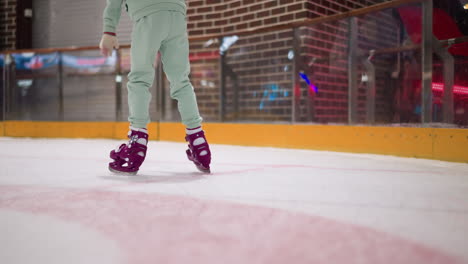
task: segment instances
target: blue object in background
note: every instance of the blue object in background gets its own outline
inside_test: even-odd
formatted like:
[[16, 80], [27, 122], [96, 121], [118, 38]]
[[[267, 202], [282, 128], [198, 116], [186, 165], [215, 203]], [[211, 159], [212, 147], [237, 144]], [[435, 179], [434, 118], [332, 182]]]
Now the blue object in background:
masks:
[[299, 73], [299, 74], [302, 79], [308, 84], [310, 89], [313, 90], [317, 95], [318, 91], [318, 88], [313, 84], [311, 82], [306, 74], [302, 72]]
[[267, 88], [263, 91], [263, 96], [261, 101], [259, 107], [260, 110], [264, 109], [266, 100], [271, 101], [275, 101], [277, 98], [282, 97], [286, 97], [290, 94], [289, 93], [285, 88], [284, 90], [280, 88], [278, 84], [269, 84], [264, 86]]
[[422, 109], [421, 105], [417, 105], [414, 110], [414, 114], [420, 115], [422, 113]]
[[59, 60], [57, 52], [50, 54], [44, 54], [38, 55], [30, 54], [24, 55], [26, 54], [11, 54], [15, 62], [16, 69], [21, 70], [28, 70], [43, 69], [52, 67], [58, 65]]
[[[15, 68], [18, 70], [33, 70], [44, 69], [56, 66], [59, 64], [59, 57], [58, 53], [43, 54], [25, 53], [19, 53], [11, 55], [15, 63]], [[75, 56], [64, 54], [62, 56], [62, 62], [64, 66], [77, 69], [97, 69], [104, 66], [114, 66], [116, 62], [115, 51], [111, 57], [104, 57], [100, 56], [92, 57], [87, 57]], [[3, 67], [5, 63], [5, 56], [0, 54], [0, 67]]]

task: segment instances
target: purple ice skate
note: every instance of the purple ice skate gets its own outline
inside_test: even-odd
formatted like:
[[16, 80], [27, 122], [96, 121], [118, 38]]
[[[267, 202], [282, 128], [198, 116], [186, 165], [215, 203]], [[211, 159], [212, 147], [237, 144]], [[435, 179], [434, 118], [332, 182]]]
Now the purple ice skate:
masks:
[[109, 163], [109, 170], [114, 173], [126, 175], [136, 175], [141, 165], [145, 159], [146, 155], [148, 138], [148, 134], [146, 129], [139, 129], [131, 128], [131, 129], [128, 135], [129, 139], [129, 143], [120, 145], [117, 149], [111, 151], [110, 158], [114, 160], [113, 162]]
[[204, 130], [190, 135], [186, 135], [185, 139], [189, 143], [188, 148], [186, 152], [188, 159], [194, 163], [199, 171], [206, 173], [210, 173], [211, 152], [210, 151], [209, 146], [204, 134]]

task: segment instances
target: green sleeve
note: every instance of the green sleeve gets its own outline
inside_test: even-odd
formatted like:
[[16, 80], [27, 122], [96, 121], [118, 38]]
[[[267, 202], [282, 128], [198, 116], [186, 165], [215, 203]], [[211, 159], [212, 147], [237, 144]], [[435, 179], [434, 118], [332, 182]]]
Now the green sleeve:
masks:
[[122, 4], [124, 0], [107, 0], [107, 4], [103, 14], [103, 22], [104, 26], [103, 28], [103, 32], [111, 32], [115, 33], [116, 32], [116, 28], [119, 22], [121, 14], [121, 10]]

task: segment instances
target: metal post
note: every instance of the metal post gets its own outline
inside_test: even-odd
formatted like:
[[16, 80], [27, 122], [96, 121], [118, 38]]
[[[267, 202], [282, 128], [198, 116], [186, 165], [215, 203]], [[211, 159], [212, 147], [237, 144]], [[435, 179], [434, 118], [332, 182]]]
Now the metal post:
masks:
[[[310, 87], [308, 87], [307, 90], [308, 97], [307, 104], [307, 121], [310, 122], [314, 121], [315, 119], [315, 91], [312, 91]], [[312, 71], [308, 71], [307, 70], [311, 83], [313, 79], [312, 76], [313, 76]]]
[[448, 51], [449, 47], [445, 47], [440, 44], [437, 38], [433, 37], [433, 48], [435, 53], [440, 57], [443, 62], [443, 72], [444, 84], [442, 106], [443, 117], [442, 122], [452, 124], [454, 120], [454, 98], [453, 94], [454, 78], [454, 58]]
[[454, 79], [454, 57], [445, 49], [446, 55], [443, 62], [444, 66], [444, 81], [443, 104], [443, 122], [452, 124], [454, 121], [454, 97], [453, 93]]
[[6, 121], [6, 102], [7, 104], [6, 95], [7, 94], [6, 91], [8, 86], [8, 82], [7, 78], [8, 72], [9, 62], [11, 61], [9, 52], [6, 55], [5, 53], [3, 72], [2, 71], [3, 76], [2, 93], [2, 121]]
[[[4, 60], [4, 64], [2, 70], [2, 82], [1, 86], [2, 90], [2, 103], [1, 107], [2, 112], [1, 121], [5, 121], [5, 93], [6, 75], [6, 66], [5, 59]], [[5, 58], [9, 55], [7, 54], [6, 54]]]
[[[454, 98], [453, 94], [454, 78], [454, 58], [448, 51], [448, 47], [443, 47], [439, 45], [435, 42], [436, 44], [434, 48], [437, 55], [442, 59], [443, 63], [443, 69], [444, 85], [442, 105], [443, 110], [443, 123], [453, 123], [454, 119]], [[434, 38], [434, 42], [438, 40]]]
[[225, 68], [225, 73], [227, 72], [233, 84], [233, 115], [230, 117], [236, 121], [239, 116], [239, 84], [237, 74], [233, 71], [232, 67], [225, 62], [224, 66]]
[[301, 89], [301, 85], [299, 75], [300, 70], [301, 72], [300, 58], [300, 54], [301, 38], [299, 28], [294, 28], [292, 32], [293, 42], [293, 71], [292, 101], [291, 122], [297, 122], [300, 117], [300, 111]]
[[348, 123], [352, 124], [357, 122], [358, 94], [357, 68], [358, 56], [357, 52], [358, 30], [357, 17], [351, 17], [349, 21], [349, 29], [348, 52]]
[[64, 120], [64, 105], [63, 86], [63, 60], [62, 53], [60, 50], [58, 53], [57, 51], [58, 59], [58, 82], [59, 102], [59, 107], [58, 112], [59, 120], [62, 121]]
[[231, 72], [232, 72], [231, 78], [233, 82], [234, 86], [234, 109], [234, 113], [233, 117], [235, 121], [236, 120], [239, 118], [239, 89], [240, 89], [237, 75], [236, 74], [231, 68]]
[[[315, 98], [316, 94], [314, 93], [318, 92], [318, 90], [314, 90], [314, 92], [311, 88], [313, 87], [308, 87], [307, 92], [308, 90], [308, 104], [307, 102], [308, 107], [307, 116], [308, 114], [307, 121], [311, 122], [315, 120]], [[309, 78], [311, 83], [313, 83], [314, 70], [313, 66], [314, 62], [315, 64], [316, 58], [312, 58], [311, 62], [305, 63], [307, 62], [303, 61], [302, 67], [305, 72]]]
[[[222, 53], [221, 52], [219, 61], [220, 65], [220, 81], [219, 102], [220, 102], [219, 109], [219, 121], [222, 122], [225, 120], [226, 102], [226, 74], [225, 55], [226, 51]], [[223, 40], [222, 36], [219, 40], [220, 46], [224, 45], [223, 44]]]
[[367, 122], [371, 124], [375, 122], [375, 97], [376, 93], [375, 72], [375, 67], [371, 61], [372, 57], [372, 53], [367, 59], [363, 60], [363, 63], [366, 69], [368, 79], [367, 80], [366, 112], [366, 118]]
[[432, 70], [433, 64], [432, 60], [433, 48], [433, 1], [422, 1], [422, 62], [422, 99], [421, 106], [422, 104], [421, 123], [432, 123]]
[[5, 60], [5, 85], [4, 89], [5, 91], [4, 96], [5, 100], [4, 107], [4, 120], [7, 120], [8, 116], [8, 114], [11, 110], [12, 100], [11, 98], [13, 97], [12, 94], [11, 82], [12, 76], [12, 71], [16, 66], [15, 67], [15, 62], [11, 55], [12, 54], [7, 54]]
[[[318, 94], [318, 89], [315, 87], [311, 87], [311, 84], [307, 89], [308, 100], [307, 101], [307, 116], [306, 121], [311, 122], [315, 121], [315, 97], [317, 92]], [[301, 65], [302, 73], [308, 76], [310, 83], [313, 84], [314, 76], [314, 70], [313, 65], [317, 60], [318, 59], [313, 57], [308, 63], [305, 59], [301, 60]]]

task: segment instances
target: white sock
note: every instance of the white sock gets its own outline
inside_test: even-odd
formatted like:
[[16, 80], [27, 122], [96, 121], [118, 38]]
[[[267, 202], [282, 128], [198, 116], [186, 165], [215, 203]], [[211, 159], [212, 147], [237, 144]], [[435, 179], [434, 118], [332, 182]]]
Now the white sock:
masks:
[[[195, 134], [202, 131], [201, 125], [200, 127], [192, 129], [186, 129], [186, 133], [189, 135]], [[206, 142], [203, 137], [198, 137], [193, 141], [193, 145], [195, 146], [200, 145]], [[201, 150], [200, 156], [203, 156], [208, 154], [208, 152], [204, 150], [202, 152]]]
[[[142, 132], [146, 134], [148, 134], [148, 132], [146, 128], [135, 128], [131, 126], [130, 127], [130, 131], [128, 133], [129, 137], [130, 135], [132, 130], [135, 131]], [[136, 142], [138, 143], [146, 146], [147, 144], [147, 140], [144, 138], [139, 138]], [[140, 152], [139, 154], [141, 155]]]
[[145, 128], [137, 128], [130, 126], [130, 130], [132, 130], [145, 133], [146, 134], [148, 134], [148, 130]]
[[201, 126], [196, 128], [190, 129], [186, 128], [186, 133], [187, 135], [191, 135], [202, 131], [202, 127]]

